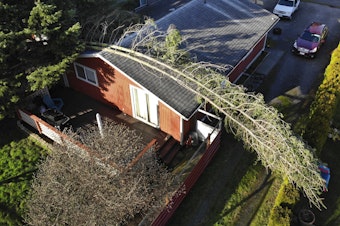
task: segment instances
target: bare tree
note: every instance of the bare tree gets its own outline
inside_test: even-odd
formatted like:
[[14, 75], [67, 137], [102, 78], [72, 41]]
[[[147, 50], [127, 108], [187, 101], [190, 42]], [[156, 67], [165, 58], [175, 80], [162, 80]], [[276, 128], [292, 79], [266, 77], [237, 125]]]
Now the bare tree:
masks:
[[86, 20], [82, 21], [82, 34], [83, 38], [86, 42], [90, 42], [104, 44], [111, 44], [116, 42], [121, 36], [125, 29], [126, 29], [134, 24], [139, 22], [144, 19], [137, 14], [117, 8], [113, 10], [109, 13], [104, 15], [102, 14], [96, 14], [93, 16], [87, 17]]
[[135, 218], [142, 217], [148, 212], [164, 206], [164, 195], [170, 195], [176, 187], [173, 182], [173, 175], [157, 162], [152, 149], [146, 152], [136, 161], [136, 157], [143, 148], [140, 137], [133, 131], [123, 125], [105, 122], [103, 128], [103, 138], [101, 138], [98, 128], [94, 126], [76, 133], [69, 133], [73, 138], [84, 143], [88, 151], [79, 148], [75, 145], [57, 146], [40, 166], [33, 183], [30, 198], [27, 205], [28, 209], [26, 219], [28, 225], [123, 225]]

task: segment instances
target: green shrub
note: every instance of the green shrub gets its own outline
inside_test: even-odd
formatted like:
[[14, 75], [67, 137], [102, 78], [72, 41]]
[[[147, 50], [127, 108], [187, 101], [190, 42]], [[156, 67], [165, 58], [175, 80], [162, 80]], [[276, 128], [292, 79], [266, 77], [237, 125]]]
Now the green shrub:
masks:
[[285, 179], [283, 183], [282, 182], [281, 187], [276, 198], [274, 206], [271, 210], [271, 212], [268, 225], [276, 226], [277, 225], [290, 225], [291, 219], [293, 215], [293, 211], [292, 210], [295, 204], [299, 201], [300, 197], [300, 194], [298, 190], [286, 179]]
[[319, 155], [327, 139], [329, 133], [331, 129], [331, 122], [333, 118], [339, 101], [340, 87], [340, 45], [333, 51], [330, 63], [326, 69], [324, 76], [323, 82], [319, 87], [315, 96], [315, 99], [311, 105], [309, 114], [308, 119], [306, 125], [303, 129], [301, 127], [299, 128], [302, 136], [308, 143], [310, 145], [316, 149], [316, 153]]
[[293, 214], [291, 209], [287, 207], [283, 207], [280, 205], [274, 207], [271, 212], [271, 217], [268, 225], [271, 226], [290, 226], [291, 218]]
[[282, 192], [282, 194], [278, 193], [281, 195], [281, 203], [287, 204], [287, 206], [291, 207], [296, 204], [297, 201], [299, 201], [300, 195], [299, 191], [290, 183], [286, 184], [285, 183], [280, 192]]

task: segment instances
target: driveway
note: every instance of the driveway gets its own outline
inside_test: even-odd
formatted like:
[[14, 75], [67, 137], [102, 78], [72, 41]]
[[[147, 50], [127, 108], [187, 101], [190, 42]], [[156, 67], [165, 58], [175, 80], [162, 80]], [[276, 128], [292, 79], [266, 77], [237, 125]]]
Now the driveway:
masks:
[[[275, 27], [282, 28], [282, 33], [277, 35], [272, 32], [269, 33], [268, 37], [270, 41], [269, 55], [278, 53], [282, 55], [271, 72], [266, 77], [262, 86], [260, 87], [259, 92], [263, 93], [267, 102], [268, 102], [292, 89], [296, 88], [300, 90], [302, 96], [306, 95], [315, 89], [323, 78], [323, 73], [329, 62], [332, 50], [336, 48], [340, 40], [340, 1], [336, 0], [315, 0], [311, 1], [305, 1], [301, 2], [299, 9], [294, 15], [292, 20], [280, 20]], [[325, 23], [329, 28], [329, 35], [326, 42], [322, 47], [314, 60], [291, 54], [291, 48], [298, 35], [313, 21]], [[271, 12], [274, 8], [276, 1], [270, 0], [251, 0], [258, 2], [256, 3]]]

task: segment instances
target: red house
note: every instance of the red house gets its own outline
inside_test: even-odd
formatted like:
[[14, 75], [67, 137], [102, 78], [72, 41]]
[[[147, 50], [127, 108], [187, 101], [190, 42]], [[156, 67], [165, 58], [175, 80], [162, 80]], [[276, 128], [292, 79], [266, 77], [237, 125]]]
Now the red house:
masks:
[[176, 140], [183, 144], [191, 131], [196, 131], [196, 116], [200, 105], [196, 100], [196, 94], [190, 91], [175, 80], [172, 76], [175, 76], [174, 72], [163, 65], [141, 54], [136, 53], [132, 54], [125, 50], [121, 50], [109, 48], [98, 52], [87, 53], [80, 55], [74, 64], [72, 71], [67, 76], [66, 84], [75, 90], [86, 94], [97, 100], [118, 108], [124, 113], [140, 120], [171, 135]]

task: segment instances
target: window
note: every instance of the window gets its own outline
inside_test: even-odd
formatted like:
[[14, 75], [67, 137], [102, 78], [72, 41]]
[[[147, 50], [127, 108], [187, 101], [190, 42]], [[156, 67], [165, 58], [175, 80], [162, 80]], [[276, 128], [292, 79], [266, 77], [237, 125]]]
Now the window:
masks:
[[98, 79], [97, 81], [96, 71], [92, 69], [77, 63], [74, 63], [75, 70], [77, 78], [78, 78], [89, 83], [93, 85], [98, 85]]

